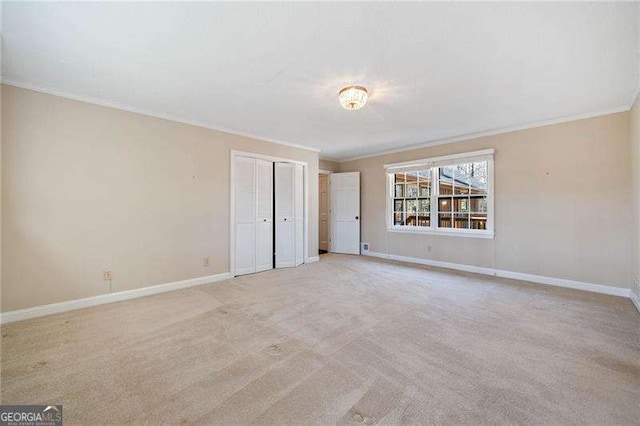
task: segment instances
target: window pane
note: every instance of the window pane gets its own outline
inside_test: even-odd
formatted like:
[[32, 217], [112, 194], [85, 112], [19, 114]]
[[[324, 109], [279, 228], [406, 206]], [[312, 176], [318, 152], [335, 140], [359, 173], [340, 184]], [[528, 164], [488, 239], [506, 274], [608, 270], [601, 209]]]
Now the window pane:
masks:
[[418, 174], [418, 178], [420, 182], [426, 182], [430, 181], [430, 175], [431, 177], [430, 170], [426, 170], [424, 171], [419, 171]]
[[403, 183], [406, 181], [405, 178], [405, 173], [395, 173], [394, 175], [395, 183]]
[[417, 217], [416, 213], [413, 213], [407, 212], [406, 217], [406, 226], [417, 226]]
[[470, 211], [469, 208], [469, 199], [465, 197], [466, 198], [454, 198], [453, 201], [453, 211], [456, 212], [466, 212]]
[[487, 193], [488, 173], [488, 161], [478, 162], [470, 163], [471, 167], [470, 174], [467, 180], [470, 186], [470, 191], [472, 194], [483, 193]]
[[468, 185], [461, 179], [456, 179], [454, 183], [454, 194], [459, 195], [464, 195], [468, 194], [470, 190]]
[[415, 200], [406, 199], [406, 211], [409, 213], [416, 213], [417, 209], [417, 201]]
[[454, 170], [452, 166], [448, 166], [444, 167], [439, 167], [439, 193], [442, 195], [448, 195], [453, 193], [453, 182]]
[[485, 230], [487, 226], [487, 215], [485, 214], [472, 214], [471, 217], [471, 229], [476, 229]]
[[486, 196], [479, 197], [475, 196], [470, 198], [470, 210], [468, 211], [475, 212], [487, 212], [487, 201]]
[[449, 197], [440, 197], [439, 199], [439, 203], [438, 210], [441, 212], [451, 212], [452, 208], [452, 201], [453, 199]]
[[418, 195], [418, 184], [416, 183], [409, 183], [408, 185], [407, 183], [406, 193], [406, 197], [409, 198], [416, 198]]
[[394, 215], [394, 225], [404, 225], [403, 216], [403, 212], [395, 212]]
[[456, 213], [458, 214], [454, 214], [454, 228], [463, 229], [468, 229], [469, 227], [469, 214], [465, 213]]
[[426, 216], [419, 214], [418, 217], [418, 226], [426, 227], [430, 227], [430, 216]]
[[428, 214], [430, 210], [430, 200], [428, 199], [419, 199], [418, 202], [418, 212], [421, 214]]
[[454, 167], [455, 177], [458, 178], [465, 179], [471, 176], [472, 174], [473, 163], [462, 163], [460, 164], [456, 164]]
[[438, 227], [443, 228], [451, 228], [452, 226], [451, 218], [451, 214], [446, 214], [440, 213], [438, 219]]
[[395, 200], [394, 203], [394, 211], [399, 212], [401, 212], [405, 210], [404, 205], [404, 200]]
[[395, 197], [398, 198], [404, 197], [404, 191], [405, 185], [401, 184], [396, 184], [395, 187]]
[[406, 175], [406, 181], [409, 182], [417, 182], [418, 178], [418, 172], [407, 172]]
[[420, 182], [419, 185], [419, 196], [422, 197], [429, 197], [430, 195], [430, 183], [428, 182]]

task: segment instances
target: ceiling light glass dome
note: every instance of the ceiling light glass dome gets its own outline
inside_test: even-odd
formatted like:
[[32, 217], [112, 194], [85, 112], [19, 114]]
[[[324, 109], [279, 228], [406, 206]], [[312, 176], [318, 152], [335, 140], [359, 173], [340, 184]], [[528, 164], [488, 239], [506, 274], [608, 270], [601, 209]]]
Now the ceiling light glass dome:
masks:
[[342, 88], [339, 92], [339, 101], [342, 107], [348, 110], [357, 110], [363, 107], [366, 103], [368, 98], [368, 94], [367, 89], [361, 86], [349, 86]]

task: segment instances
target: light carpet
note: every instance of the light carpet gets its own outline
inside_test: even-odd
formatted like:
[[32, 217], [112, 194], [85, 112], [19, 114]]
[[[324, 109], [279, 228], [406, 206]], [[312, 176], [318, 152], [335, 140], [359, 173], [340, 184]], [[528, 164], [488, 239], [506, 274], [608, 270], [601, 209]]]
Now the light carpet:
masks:
[[1, 393], [2, 404], [64, 404], [65, 424], [162, 423], [259, 424], [640, 424], [640, 317], [628, 299], [516, 281], [360, 257], [328, 254], [320, 262], [293, 269], [275, 270], [212, 284], [15, 323], [2, 326]]

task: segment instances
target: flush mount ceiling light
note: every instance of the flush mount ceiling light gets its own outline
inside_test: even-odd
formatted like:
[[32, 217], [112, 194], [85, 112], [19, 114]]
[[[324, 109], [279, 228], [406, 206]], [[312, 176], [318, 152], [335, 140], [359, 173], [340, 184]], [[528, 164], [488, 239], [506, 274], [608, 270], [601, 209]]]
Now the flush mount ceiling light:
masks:
[[342, 107], [348, 110], [357, 110], [363, 107], [366, 103], [368, 98], [368, 94], [367, 89], [361, 86], [349, 86], [342, 88], [339, 92], [339, 101]]

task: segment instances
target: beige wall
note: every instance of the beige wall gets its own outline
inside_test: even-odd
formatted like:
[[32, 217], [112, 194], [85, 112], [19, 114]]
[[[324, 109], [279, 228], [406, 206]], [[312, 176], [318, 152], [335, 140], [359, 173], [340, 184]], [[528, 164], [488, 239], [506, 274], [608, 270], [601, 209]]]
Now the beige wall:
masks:
[[[103, 268], [114, 271], [113, 292], [226, 272], [229, 268], [229, 174], [230, 149], [241, 150], [309, 162], [309, 177], [317, 176], [318, 153], [289, 147], [16, 88], [3, 85], [2, 134], [2, 312], [108, 293], [109, 286], [102, 276]], [[318, 194], [317, 177], [310, 180], [309, 255], [317, 255]], [[203, 257], [212, 259], [209, 267], [203, 267]]]
[[634, 235], [633, 266], [633, 274], [636, 284], [632, 289], [640, 299], [640, 98], [637, 98], [630, 113], [631, 117], [631, 136], [630, 134], [631, 148], [632, 178], [633, 216]]
[[[361, 171], [362, 241], [370, 243], [370, 251], [435, 260], [626, 288], [630, 288], [632, 256], [631, 172], [629, 138], [629, 112], [486, 137], [450, 144], [341, 163], [341, 172]], [[483, 149], [495, 147], [495, 221], [496, 237], [492, 240], [461, 237], [388, 233], [385, 228], [385, 177], [382, 164]]]
[[324, 171], [339, 172], [340, 168], [340, 163], [338, 162], [327, 160], [321, 160], [323, 159], [319, 160], [319, 169]]
[[[2, 85], [2, 235], [2, 312], [108, 293], [109, 283], [102, 280], [102, 269], [114, 270], [113, 292], [220, 273], [228, 271], [229, 211], [229, 150], [236, 149], [309, 162], [311, 176], [318, 175], [317, 153], [11, 87]], [[362, 241], [369, 242], [374, 251], [629, 288], [632, 275], [640, 276], [637, 245], [640, 240], [638, 205], [640, 198], [640, 108], [637, 102], [631, 113], [623, 113], [343, 163], [320, 161], [321, 170], [362, 172]], [[487, 148], [496, 148], [495, 240], [387, 233], [385, 227], [385, 182], [382, 164]], [[310, 179], [310, 220], [309, 255], [317, 254], [317, 179]], [[203, 256], [212, 259], [209, 268], [202, 265]]]

